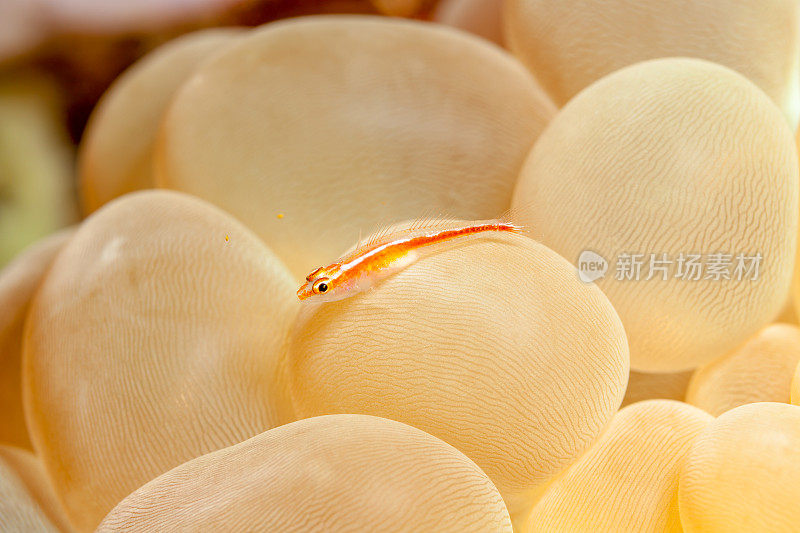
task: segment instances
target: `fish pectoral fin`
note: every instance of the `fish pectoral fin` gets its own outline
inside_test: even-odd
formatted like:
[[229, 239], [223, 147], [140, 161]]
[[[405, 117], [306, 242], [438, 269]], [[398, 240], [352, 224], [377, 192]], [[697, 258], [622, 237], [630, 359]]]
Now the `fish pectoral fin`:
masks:
[[419, 258], [419, 254], [415, 251], [412, 250], [407, 252], [401, 256], [397, 257], [388, 267], [390, 270], [395, 271], [403, 269], [413, 263]]

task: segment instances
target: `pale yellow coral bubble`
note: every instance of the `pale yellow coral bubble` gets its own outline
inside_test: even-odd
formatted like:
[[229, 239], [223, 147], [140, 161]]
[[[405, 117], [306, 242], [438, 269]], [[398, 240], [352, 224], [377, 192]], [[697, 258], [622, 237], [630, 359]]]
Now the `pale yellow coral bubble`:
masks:
[[792, 294], [790, 292], [782, 309], [779, 314], [775, 317], [774, 321], [777, 322], [797, 325], [799, 323], [797, 315], [794, 306], [794, 300]]
[[705, 412], [683, 403], [670, 400], [648, 400], [625, 408], [618, 413], [596, 444], [548, 488], [531, 513], [525, 532], [592, 531], [681, 532], [677, 501], [678, 483], [680, 469], [694, 439], [713, 418]]
[[645, 60], [675, 56], [695, 57], [716, 62], [739, 72], [751, 79], [779, 105], [792, 126], [796, 127], [800, 105], [800, 89], [798, 85], [798, 66], [800, 62], [800, 4], [795, 0], [739, 0], [735, 2], [684, 0], [604, 0], [600, 2], [593, 0], [508, 0], [505, 12], [506, 36], [513, 50], [531, 69], [557, 102], [562, 105], [584, 88], [602, 77], [621, 68]]
[[410, 17], [419, 11], [424, 4], [424, 0], [369, 0], [380, 13], [391, 16]]
[[[798, 229], [798, 161], [793, 136], [774, 104], [751, 81], [724, 67], [696, 59], [665, 59], [645, 62], [621, 70], [602, 79], [573, 99], [553, 120], [537, 142], [524, 167], [514, 196], [514, 207], [521, 212], [520, 221], [534, 229], [544, 243], [575, 263], [586, 249], [608, 261], [608, 273], [597, 281], [621, 316], [630, 344], [632, 368], [639, 371], [677, 372], [694, 368], [730, 351], [778, 315], [790, 287]], [[697, 262], [702, 268], [696, 281], [685, 263], [681, 272], [679, 261], [701, 253]], [[651, 259], [662, 260], [666, 253], [665, 271], [650, 270]], [[713, 254], [723, 254], [716, 263], [723, 275], [715, 279]], [[635, 259], [641, 266], [638, 274], [632, 265]], [[744, 268], [737, 270], [739, 253]]]
[[[4, 471], [0, 478], [8, 476], [13, 472], [13, 476], [19, 481], [36, 507], [57, 530], [65, 533], [74, 531], [56, 495], [51, 482], [48, 478], [40, 460], [31, 453], [24, 449], [7, 446], [0, 446], [0, 469]], [[4, 522], [4, 518], [8, 518], [9, 508], [3, 509], [0, 502], [0, 531], [13, 531], [17, 529]]]
[[110, 203], [87, 219], [56, 259], [31, 306], [24, 341], [23, 381], [25, 409], [32, 440], [72, 520], [82, 530], [92, 529], [117, 502], [146, 481], [191, 458], [240, 441], [276, 425], [281, 394], [275, 375], [281, 346], [296, 311], [295, 287], [283, 264], [248, 230], [221, 210], [190, 196], [162, 190], [129, 194]]
[[540, 488], [585, 451], [614, 414], [622, 398], [629, 368], [626, 337], [615, 311], [597, 287], [579, 282], [575, 269], [553, 251], [523, 236], [497, 236], [493, 238], [465, 238], [456, 245], [423, 259], [368, 291], [335, 303], [304, 306], [292, 335], [287, 364], [296, 413], [300, 417], [350, 412], [384, 416], [413, 425], [443, 439], [465, 453], [491, 477], [511, 505], [518, 497]]
[[685, 531], [709, 533], [796, 532], [800, 517], [800, 407], [782, 403], [755, 403], [738, 407], [723, 414], [714, 421], [697, 437], [687, 458], [680, 477], [679, 498], [681, 521]]
[[733, 351], [698, 369], [693, 376], [686, 395], [686, 401], [716, 416], [735, 407], [749, 403], [762, 402], [789, 402], [794, 371], [800, 361], [800, 328], [786, 324], [774, 324], [764, 328]]
[[652, 399], [667, 399], [683, 401], [688, 385], [693, 373], [692, 371], [673, 373], [654, 373], [631, 371], [625, 395], [621, 406], [624, 406], [641, 401]]
[[[159, 32], [169, 32], [196, 25], [210, 24], [225, 17], [226, 13], [235, 12], [247, 4], [246, 0], [144, 0], [113, 2], [105, 0], [33, 0], [39, 17], [43, 18], [53, 30], [72, 38], [65, 42], [72, 43], [76, 36], [103, 36], [118, 35], [120, 39], [127, 37], [134, 39], [146, 37]], [[264, 0], [265, 7], [274, 2], [276, 0]]]
[[51, 29], [46, 18], [41, 16], [41, 3], [28, 0], [6, 0], [0, 4], [0, 62], [4, 63], [24, 56], [37, 48], [47, 37]]
[[504, 41], [502, 19], [502, 0], [442, 0], [437, 6], [433, 19], [437, 22], [464, 30], [477, 35], [502, 46]]
[[32, 245], [24, 251], [0, 272], [0, 411], [4, 420], [0, 426], [0, 442], [27, 448], [31, 447], [24, 419], [21, 386], [21, 368], [23, 327], [30, 303], [42, 279], [59, 250], [75, 231], [70, 228], [45, 238]]
[[800, 365], [799, 363], [795, 371], [791, 387], [791, 403], [795, 405], [800, 405]]
[[252, 33], [203, 66], [178, 94], [165, 119], [156, 156], [157, 180], [162, 186], [186, 191], [218, 204], [251, 227], [287, 264], [298, 279], [312, 269], [331, 262], [358, 238], [386, 224], [439, 212], [468, 219], [490, 218], [508, 209], [514, 183], [527, 152], [555, 110], [522, 65], [500, 49], [476, 37], [438, 25], [399, 19], [347, 16], [317, 16], [270, 24]]
[[152, 152], [156, 134], [163, 114], [176, 91], [202, 62], [243, 34], [243, 30], [231, 28], [198, 31], [178, 38], [158, 48], [136, 63], [118, 78], [99, 102], [91, 117], [81, 143], [79, 162], [80, 193], [84, 212], [90, 213], [114, 198], [133, 191], [153, 187]]
[[186, 531], [199, 529], [296, 532], [315, 531], [358, 532], [362, 531], [511, 532], [511, 523], [501, 497], [487, 476], [471, 461], [456, 449], [424, 432], [404, 424], [376, 417], [344, 414], [306, 419], [273, 429], [241, 443], [192, 460], [151, 481], [121, 502], [105, 519], [98, 532], [132, 529], [139, 531]]
[[29, 492], [23, 481], [19, 477], [4, 461], [0, 458], [0, 531], [22, 531], [57, 532], [58, 528], [52, 523]]

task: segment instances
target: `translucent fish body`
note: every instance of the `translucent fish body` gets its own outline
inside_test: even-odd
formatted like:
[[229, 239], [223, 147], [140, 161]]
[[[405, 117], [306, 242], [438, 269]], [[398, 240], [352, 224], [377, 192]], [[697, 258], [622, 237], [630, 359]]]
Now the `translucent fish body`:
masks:
[[306, 277], [306, 281], [297, 292], [299, 300], [313, 299], [320, 301], [332, 301], [348, 297], [371, 287], [379, 281], [401, 270], [418, 259], [424, 253], [435, 250], [438, 245], [474, 235], [491, 232], [500, 232], [523, 233], [520, 226], [499, 219], [469, 222], [460, 221], [438, 221], [414, 224], [408, 228], [394, 231], [390, 233], [382, 232], [330, 265], [316, 269]]

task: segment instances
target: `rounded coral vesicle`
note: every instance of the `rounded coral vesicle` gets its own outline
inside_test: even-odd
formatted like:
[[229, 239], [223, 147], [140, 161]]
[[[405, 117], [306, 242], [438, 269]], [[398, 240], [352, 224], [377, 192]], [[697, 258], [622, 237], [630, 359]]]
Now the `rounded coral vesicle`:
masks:
[[478, 38], [442, 26], [406, 20], [361, 16], [318, 16], [293, 19], [267, 25], [255, 31], [201, 67], [176, 96], [164, 120], [156, 155], [156, 177], [158, 185], [194, 194], [222, 207], [252, 228], [298, 277], [340, 255], [360, 234], [369, 234], [383, 225], [436, 213], [469, 219], [491, 218], [508, 209], [515, 181], [526, 154], [556, 110], [522, 65], [504, 51]]
[[800, 62], [800, 4], [794, 0], [739, 0], [735, 2], [684, 0], [569, 0], [507, 0], [504, 14], [505, 36], [515, 54], [523, 60], [558, 104], [563, 105], [591, 83], [617, 70], [642, 61], [666, 57], [693, 57], [719, 63], [745, 75], [764, 91], [782, 110], [792, 128], [796, 127], [800, 113], [800, 79], [798, 73]]
[[502, 499], [490, 480], [474, 463], [454, 448], [424, 432], [404, 424], [376, 417], [344, 414], [305, 419], [270, 430], [241, 443], [189, 461], [158, 477], [133, 493], [113, 509], [98, 528], [99, 533], [131, 528], [142, 531], [185, 531], [202, 529], [295, 532], [318, 531], [357, 532], [362, 531], [511, 532], [511, 521]]
[[80, 192], [83, 211], [90, 214], [109, 201], [128, 192], [154, 187], [153, 168], [153, 147], [161, 119], [174, 94], [200, 64], [244, 34], [243, 30], [232, 28], [223, 28], [198, 31], [178, 38], [158, 48], [133, 65], [115, 81], [95, 108], [81, 142], [79, 165]]
[[687, 457], [681, 473], [679, 487], [679, 504], [682, 527], [688, 533], [741, 533], [759, 531], [782, 533], [795, 532], [800, 521], [800, 508], [797, 504], [800, 494], [800, 407], [781, 403], [762, 402], [744, 405], [728, 411], [717, 418], [697, 437]]
[[733, 351], [697, 369], [690, 383], [686, 397], [687, 402], [703, 409], [715, 416], [719, 416], [726, 411], [744, 404], [759, 402], [790, 402], [791, 384], [795, 369], [800, 362], [800, 328], [787, 324], [773, 324], [764, 328]]
[[57, 498], [52, 485], [39, 459], [27, 450], [9, 446], [0, 446], [0, 531], [40, 531], [70, 533], [74, 530]]
[[22, 343], [24, 326], [31, 302], [38, 288], [57, 254], [74, 233], [74, 229], [70, 228], [59, 232], [38, 241], [26, 249], [0, 271], [0, 410], [3, 414], [3, 422], [0, 426], [0, 443], [8, 444], [28, 449], [32, 446], [25, 423], [22, 396]]
[[504, 43], [502, 17], [502, 0], [442, 0], [437, 6], [432, 19], [439, 23], [455, 27], [474, 34], [500, 45]]
[[110, 203], [89, 217], [59, 254], [31, 304], [23, 344], [23, 387], [26, 418], [33, 442], [71, 519], [80, 530], [92, 529], [116, 503], [140, 485], [187, 459], [240, 441], [278, 424], [285, 405], [279, 373], [279, 353], [297, 308], [292, 279], [282, 264], [254, 235], [233, 218], [201, 200], [175, 192], [149, 191], [129, 194]]
[[608, 272], [596, 282], [607, 295], [623, 321], [630, 344], [632, 368], [638, 371], [675, 372], [692, 369], [732, 350], [778, 315], [789, 291], [796, 247], [798, 224], [798, 160], [793, 136], [775, 105], [750, 81], [730, 69], [702, 60], [672, 58], [645, 62], [622, 69], [598, 81], [576, 96], [554, 119], [536, 143], [522, 171], [512, 202], [524, 225], [534, 228], [542, 242], [575, 263], [586, 250], [596, 253], [607, 262]]
[[553, 251], [525, 237], [505, 234], [486, 238], [472, 237], [417, 262], [368, 291], [334, 303], [306, 306], [299, 316], [290, 343], [286, 364], [297, 417], [349, 412], [384, 416], [416, 426], [450, 443], [475, 461], [492, 479], [510, 503], [543, 486], [587, 449], [616, 411], [624, 393], [628, 372], [628, 354], [624, 331], [609, 301], [596, 287], [579, 282], [575, 269]]
[[648, 400], [631, 405], [618, 412], [608, 427], [592, 448], [550, 486], [534, 508], [527, 521], [525, 533], [560, 531], [625, 531], [680, 532], [681, 528], [676, 501], [680, 469], [694, 439], [713, 419], [710, 415], [685, 403], [669, 400]]

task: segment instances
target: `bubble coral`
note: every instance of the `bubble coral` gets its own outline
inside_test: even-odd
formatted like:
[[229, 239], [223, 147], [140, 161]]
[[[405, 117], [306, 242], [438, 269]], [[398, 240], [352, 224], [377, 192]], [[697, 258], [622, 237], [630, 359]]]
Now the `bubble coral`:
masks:
[[224, 13], [241, 7], [247, 0], [144, 0], [113, 2], [102, 0], [34, 0], [45, 17], [59, 32], [73, 35], [82, 33], [91, 35], [115, 33], [123, 34], [131, 34], [206, 22]]
[[769, 95], [783, 111], [792, 127], [796, 127], [800, 108], [800, 86], [798, 82], [798, 66], [800, 62], [800, 4], [794, 0], [741, 0], [734, 2], [683, 0], [606, 0], [599, 2], [592, 0], [508, 0], [504, 14], [506, 36], [511, 48], [529, 67], [557, 104], [563, 105], [583, 89], [604, 76], [622, 68], [645, 60], [674, 56], [694, 57], [719, 63], [745, 75]]
[[[536, 143], [522, 171], [513, 202], [522, 223], [534, 229], [542, 242], [573, 262], [587, 249], [597, 253], [611, 265], [605, 277], [597, 281], [620, 315], [630, 342], [631, 365], [636, 371], [675, 372], [691, 369], [729, 352], [778, 314], [789, 290], [795, 254], [798, 223], [798, 161], [793, 136], [776, 107], [754, 84], [732, 70], [698, 59], [665, 59], [645, 62], [621, 70], [593, 84], [564, 107]], [[705, 267], [698, 279], [678, 277], [681, 255], [702, 254], [697, 263]], [[727, 279], [709, 277], [713, 253], [729, 261]], [[649, 254], [661, 259], [667, 253], [666, 280], [659, 271], [647, 281]], [[638, 279], [618, 278], [620, 273], [635, 278], [634, 254], [643, 265]], [[737, 258], [740, 253], [745, 260], [737, 278]], [[684, 262], [683, 276], [691, 272]], [[624, 253], [630, 257], [625, 270]]]
[[361, 16], [302, 17], [257, 29], [201, 67], [176, 96], [164, 120], [156, 156], [156, 178], [158, 185], [188, 192], [219, 205], [251, 227], [298, 277], [342, 254], [357, 238], [383, 225], [439, 212], [466, 219], [490, 219], [508, 208], [514, 183], [527, 152], [555, 110], [522, 65], [497, 47], [462, 32], [422, 22]]
[[82, 139], [79, 163], [80, 191], [83, 211], [91, 213], [112, 199], [129, 192], [154, 187], [152, 152], [156, 134], [163, 115], [174, 94], [199, 65], [245, 32], [241, 29], [225, 28], [194, 32], [178, 38], [158, 48], [133, 65], [112, 84], [94, 110]]
[[686, 404], [670, 400], [649, 400], [632, 405], [619, 411], [596, 444], [549, 487], [529, 516], [526, 531], [627, 531], [648, 532], [681, 531], [677, 500], [679, 473], [693, 440], [713, 419], [709, 414]]
[[492, 483], [476, 465], [456, 449], [422, 431], [394, 421], [362, 415], [332, 415], [302, 420], [270, 430], [244, 442], [192, 460], [158, 477], [129, 496], [110, 512], [99, 528], [99, 532], [133, 528], [141, 531], [192, 530], [216, 527], [265, 531], [373, 531], [511, 532], [511, 523], [501, 497]]
[[28, 52], [40, 45], [46, 37], [48, 28], [39, 15], [40, 6], [35, 2], [28, 0], [6, 0], [0, 4], [0, 62], [4, 63]]
[[628, 381], [628, 384], [622, 406], [650, 399], [668, 399], [684, 401], [686, 390], [692, 377], [693, 371], [673, 373], [652, 373], [631, 371]]
[[56, 532], [69, 533], [73, 530], [57, 498], [41, 464], [34, 455], [23, 449], [0, 445], [0, 531], [17, 531]]
[[773, 324], [766, 327], [730, 353], [698, 369], [693, 376], [687, 392], [686, 401], [716, 416], [735, 407], [749, 403], [762, 402], [790, 402], [791, 383], [795, 369], [800, 362], [800, 328], [787, 324]]
[[504, 44], [502, 17], [502, 0], [442, 0], [438, 4], [433, 16], [433, 20], [439, 23], [455, 27], [474, 34], [500, 45]]
[[22, 340], [24, 323], [28, 312], [30, 303], [41, 281], [59, 250], [75, 231], [68, 229], [49, 236], [28, 247], [0, 272], [0, 410], [3, 414], [3, 422], [0, 426], [0, 442], [26, 448], [31, 447], [25, 424], [22, 400], [21, 383]]
[[370, 0], [371, 4], [381, 13], [389, 16], [408, 17], [412, 16], [419, 11], [424, 3], [424, 0]]
[[623, 396], [628, 373], [628, 352], [624, 331], [610, 303], [597, 287], [581, 283], [573, 266], [552, 251], [524, 236], [503, 234], [490, 239], [466, 236], [460, 244], [418, 261], [371, 290], [331, 304], [303, 306], [292, 333], [286, 363], [297, 418], [349, 412], [382, 416], [413, 425], [451, 444], [475, 461], [489, 476], [516, 512], [516, 506], [584, 452], [612, 417]]
[[764, 402], [744, 405], [726, 412], [713, 421], [696, 439], [688, 455], [680, 476], [679, 499], [681, 522], [685, 532], [729, 533], [763, 531], [778, 533], [796, 531], [800, 518], [800, 507], [797, 503], [800, 496], [800, 407], [786, 404]]
[[58, 256], [31, 306], [24, 339], [23, 386], [26, 415], [34, 447], [41, 457], [73, 523], [81, 530], [93, 529], [117, 502], [148, 480], [191, 458], [239, 442], [276, 425], [282, 396], [276, 376], [279, 352], [297, 308], [293, 281], [281, 262], [236, 220], [205, 202], [176, 192], [148, 191], [130, 194], [112, 202], [88, 218]]

